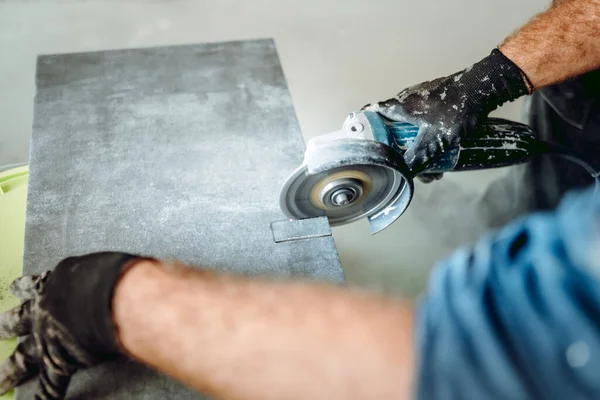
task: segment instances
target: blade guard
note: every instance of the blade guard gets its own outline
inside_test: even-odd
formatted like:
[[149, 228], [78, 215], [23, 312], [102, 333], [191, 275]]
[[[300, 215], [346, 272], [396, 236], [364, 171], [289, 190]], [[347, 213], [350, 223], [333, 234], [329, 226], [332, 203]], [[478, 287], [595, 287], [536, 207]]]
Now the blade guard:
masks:
[[353, 113], [346, 120], [341, 130], [309, 140], [303, 163], [307, 168], [309, 174], [315, 174], [332, 169], [342, 167], [350, 167], [354, 165], [376, 165], [391, 168], [401, 175], [404, 180], [403, 187], [387, 204], [383, 204], [378, 211], [367, 217], [370, 225], [371, 234], [379, 232], [387, 227], [400, 217], [408, 207], [413, 196], [414, 186], [412, 174], [399, 153], [388, 145], [375, 140], [370, 122], [364, 113]]

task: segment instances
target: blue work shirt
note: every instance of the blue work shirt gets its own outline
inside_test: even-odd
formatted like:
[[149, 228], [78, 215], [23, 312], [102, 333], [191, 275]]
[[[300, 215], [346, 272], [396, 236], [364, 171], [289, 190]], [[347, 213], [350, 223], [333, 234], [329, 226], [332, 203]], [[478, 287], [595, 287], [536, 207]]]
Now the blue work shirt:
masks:
[[600, 190], [596, 194], [593, 187], [584, 191], [568, 194], [555, 212], [537, 213], [519, 219], [497, 232], [488, 235], [470, 248], [461, 249], [435, 267], [429, 287], [418, 308], [416, 333], [418, 370], [416, 393], [418, 399], [477, 399], [558, 399], [562, 400], [600, 399]]

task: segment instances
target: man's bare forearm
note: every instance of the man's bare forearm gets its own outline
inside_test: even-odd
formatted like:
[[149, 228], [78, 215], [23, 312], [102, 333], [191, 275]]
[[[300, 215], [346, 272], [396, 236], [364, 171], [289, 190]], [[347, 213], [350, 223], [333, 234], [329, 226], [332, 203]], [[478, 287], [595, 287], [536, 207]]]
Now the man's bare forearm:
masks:
[[412, 369], [412, 313], [408, 306], [363, 293], [324, 285], [253, 280], [146, 262], [141, 262], [130, 269], [116, 287], [113, 306], [114, 316], [122, 346], [135, 358], [195, 388], [218, 398], [235, 399], [299, 399], [397, 399], [409, 397]]
[[600, 0], [563, 0], [554, 2], [550, 9], [534, 18], [528, 23], [506, 39], [500, 47], [501, 52], [515, 63], [527, 76], [535, 88], [541, 88], [590, 71], [600, 67]]

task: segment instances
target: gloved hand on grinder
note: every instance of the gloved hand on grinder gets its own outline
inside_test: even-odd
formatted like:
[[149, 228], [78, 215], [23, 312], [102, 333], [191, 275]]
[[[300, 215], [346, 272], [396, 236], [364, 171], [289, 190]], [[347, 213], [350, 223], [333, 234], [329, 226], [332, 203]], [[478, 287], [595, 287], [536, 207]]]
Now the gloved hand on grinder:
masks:
[[533, 88], [522, 71], [498, 50], [494, 49], [489, 56], [470, 67], [452, 75], [421, 83], [403, 90], [395, 97], [385, 101], [365, 106], [365, 110], [377, 112], [391, 120], [410, 123], [419, 127], [419, 133], [414, 143], [406, 152], [404, 156], [406, 162], [413, 172], [420, 175], [421, 180], [428, 181], [441, 178], [441, 174], [426, 174], [426, 168], [428, 163], [448, 149], [456, 145], [483, 121], [489, 113], [507, 101], [512, 101], [524, 95], [532, 92]]
[[140, 257], [122, 253], [103, 252], [68, 258], [60, 262], [52, 272], [48, 271], [38, 276], [25, 276], [13, 281], [11, 291], [23, 301], [21, 305], [0, 315], [0, 339], [27, 335], [14, 352], [0, 367], [0, 393], [4, 393], [32, 378], [39, 375], [39, 384], [35, 399], [63, 399], [72, 376], [77, 370], [118, 358], [122, 353], [117, 337], [112, 315], [112, 303], [113, 289], [127, 267]]

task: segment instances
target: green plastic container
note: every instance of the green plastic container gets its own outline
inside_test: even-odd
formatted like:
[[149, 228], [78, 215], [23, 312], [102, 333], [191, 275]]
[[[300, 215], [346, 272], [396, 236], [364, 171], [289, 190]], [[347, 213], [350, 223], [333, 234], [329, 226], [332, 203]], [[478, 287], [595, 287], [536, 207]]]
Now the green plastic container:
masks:
[[[8, 288], [12, 281], [22, 274], [22, 262], [24, 238], [27, 184], [28, 176], [28, 165], [5, 170], [0, 167], [0, 313], [18, 305], [19, 301], [11, 294]], [[16, 339], [0, 341], [0, 360], [7, 359], [16, 347]], [[14, 395], [12, 391], [0, 398], [1, 399], [13, 399]]]

